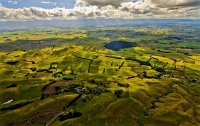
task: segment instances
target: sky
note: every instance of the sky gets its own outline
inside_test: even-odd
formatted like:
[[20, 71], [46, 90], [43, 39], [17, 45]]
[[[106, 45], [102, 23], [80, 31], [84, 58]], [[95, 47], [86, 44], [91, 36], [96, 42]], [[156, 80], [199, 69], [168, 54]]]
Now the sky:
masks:
[[0, 21], [15, 21], [38, 20], [46, 20], [63, 19], [67, 20], [76, 19], [83, 19], [88, 18], [92, 19], [101, 18], [118, 18], [125, 19], [156, 18], [200, 18], [200, 0], [0, 0]]

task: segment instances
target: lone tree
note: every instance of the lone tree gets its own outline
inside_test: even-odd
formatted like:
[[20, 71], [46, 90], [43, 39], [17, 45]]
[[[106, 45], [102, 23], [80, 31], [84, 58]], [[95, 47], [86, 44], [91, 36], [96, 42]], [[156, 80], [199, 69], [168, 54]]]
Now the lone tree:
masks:
[[105, 69], [104, 67], [103, 73], [105, 73]]

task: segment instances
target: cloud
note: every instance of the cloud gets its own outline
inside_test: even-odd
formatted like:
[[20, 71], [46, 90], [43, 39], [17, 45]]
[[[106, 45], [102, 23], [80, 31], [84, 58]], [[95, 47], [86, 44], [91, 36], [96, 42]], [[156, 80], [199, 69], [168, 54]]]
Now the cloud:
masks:
[[55, 2], [43, 1], [40, 3], [45, 4], [51, 4], [56, 6], [58, 4]]
[[95, 6], [93, 5], [100, 7], [111, 5], [111, 6], [118, 7], [120, 6], [122, 2], [125, 2], [125, 0], [77, 0], [76, 3], [77, 4], [84, 5], [88, 5], [86, 6], [90, 5]]
[[1, 19], [12, 20], [41, 20], [62, 19], [69, 19], [84, 18], [90, 17], [92, 18], [96, 18], [94, 17], [105, 15], [103, 14], [102, 14], [101, 10], [96, 8], [97, 7], [76, 7], [72, 9], [58, 8], [50, 9], [46, 9], [35, 7], [26, 8], [18, 9], [11, 9], [4, 7], [1, 6], [0, 9], [1, 10], [0, 15]]
[[[130, 1], [118, 0], [103, 0], [99, 1], [95, 0], [77, 0], [77, 2], [74, 7], [73, 9], [59, 8], [58, 7], [51, 9], [46, 9], [38, 7], [32, 7], [24, 8], [12, 9], [5, 7], [0, 4], [0, 20], [42, 20], [63, 19], [67, 19], [90, 18], [121, 18], [125, 19], [144, 18], [184, 18], [188, 17], [195, 18], [199, 18], [200, 16], [200, 10], [199, 6], [198, 1], [192, 0], [191, 1], [187, 0], [166, 0], [168, 1], [162, 0], [140, 0], [134, 1], [128, 0]], [[52, 2], [43, 1], [43, 4], [51, 4]], [[190, 6], [195, 2], [197, 2], [195, 6]]]
[[129, 2], [138, 2], [151, 3], [160, 7], [178, 6], [198, 6], [200, 5], [200, 1], [198, 0], [76, 0], [76, 4], [91, 6], [95, 6], [93, 5], [100, 7], [111, 5], [112, 6], [117, 7], [121, 6], [122, 3]]
[[178, 7], [182, 6], [185, 7], [183, 6], [188, 7], [200, 6], [200, 1], [198, 0], [152, 0], [150, 1], [160, 7], [173, 7], [178, 6], [176, 7], [180, 6]]
[[10, 0], [7, 2], [13, 4], [18, 4], [18, 1], [14, 1]]

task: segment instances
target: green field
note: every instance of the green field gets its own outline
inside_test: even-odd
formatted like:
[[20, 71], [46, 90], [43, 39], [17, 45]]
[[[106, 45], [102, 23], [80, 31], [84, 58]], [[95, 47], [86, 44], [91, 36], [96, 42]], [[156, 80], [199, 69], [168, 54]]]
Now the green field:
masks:
[[[22, 125], [37, 126], [41, 125], [62, 126], [102, 126], [106, 125], [111, 126], [130, 126], [200, 126], [200, 39], [190, 41], [187, 36], [194, 37], [199, 33], [199, 25], [190, 32], [184, 29], [187, 25], [179, 28], [167, 26], [163, 27], [159, 26], [156, 27], [102, 27], [98, 28], [64, 29], [54, 28], [44, 29], [22, 30], [9, 31], [0, 33], [0, 115], [0, 121], [2, 125]], [[106, 44], [118, 41], [122, 46], [126, 46], [127, 42], [135, 43], [135, 47], [123, 48], [117, 51], [105, 47]], [[188, 34], [182, 37], [179, 37], [176, 33]], [[62, 116], [66, 118], [63, 121]]]

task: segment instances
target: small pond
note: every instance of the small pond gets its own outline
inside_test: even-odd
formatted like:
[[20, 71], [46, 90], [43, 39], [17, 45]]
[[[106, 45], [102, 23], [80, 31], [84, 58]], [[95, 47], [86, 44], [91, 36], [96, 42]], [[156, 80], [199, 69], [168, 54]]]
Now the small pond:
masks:
[[118, 51], [121, 49], [135, 47], [137, 46], [137, 43], [133, 42], [119, 41], [113, 41], [109, 43], [104, 46], [106, 48], [111, 50]]

